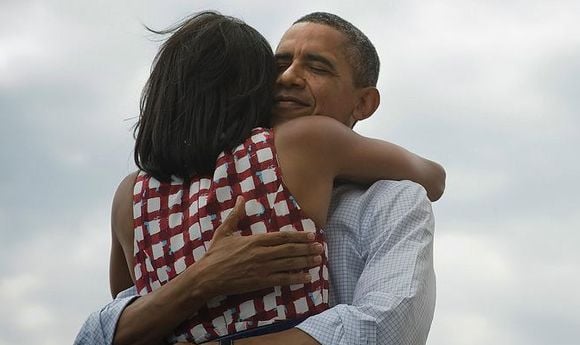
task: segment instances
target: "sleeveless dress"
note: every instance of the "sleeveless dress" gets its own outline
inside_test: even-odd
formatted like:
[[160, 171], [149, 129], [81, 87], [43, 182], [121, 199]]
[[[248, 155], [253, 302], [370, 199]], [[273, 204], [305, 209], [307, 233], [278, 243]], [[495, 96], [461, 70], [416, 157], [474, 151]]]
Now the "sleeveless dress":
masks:
[[163, 183], [141, 171], [136, 180], [133, 197], [135, 273], [136, 287], [140, 295], [150, 293], [181, 273], [188, 266], [201, 259], [208, 249], [215, 230], [232, 210], [237, 196], [242, 195], [246, 201], [246, 216], [238, 224], [238, 234], [246, 235], [280, 231], [307, 231], [316, 233], [316, 238], [325, 248], [320, 265], [309, 270], [312, 277], [311, 283], [286, 286], [278, 286], [250, 293], [212, 298], [196, 313], [176, 330], [170, 341], [202, 342], [222, 336], [274, 323], [280, 321], [306, 317], [320, 312], [328, 308], [328, 276], [326, 250], [322, 229], [317, 228], [312, 220], [305, 215], [282, 181], [281, 171], [277, 161], [273, 129], [254, 128], [250, 137], [230, 152], [223, 152], [218, 156], [213, 176], [197, 178], [186, 184], [181, 179], [173, 177], [171, 182]]

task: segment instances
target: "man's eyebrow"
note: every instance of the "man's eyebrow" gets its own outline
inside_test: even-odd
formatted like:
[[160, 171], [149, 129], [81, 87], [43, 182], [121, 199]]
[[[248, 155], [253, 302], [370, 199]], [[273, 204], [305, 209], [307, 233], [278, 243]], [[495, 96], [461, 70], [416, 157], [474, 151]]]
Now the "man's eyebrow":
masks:
[[[313, 53], [308, 53], [304, 55], [307, 62], [318, 62], [323, 64], [333, 71], [336, 71], [335, 65], [328, 59], [325, 57], [319, 54]], [[286, 52], [288, 53], [276, 53], [274, 56], [277, 61], [280, 60], [286, 61], [291, 60], [293, 59], [293, 55], [294, 54]]]
[[274, 56], [276, 60], [292, 60], [293, 55], [290, 53], [276, 53]]
[[319, 62], [325, 65], [326, 66], [330, 69], [334, 71], [336, 70], [335, 66], [330, 60], [323, 56], [318, 54], [312, 53], [307, 53], [305, 56], [306, 60], [309, 61]]

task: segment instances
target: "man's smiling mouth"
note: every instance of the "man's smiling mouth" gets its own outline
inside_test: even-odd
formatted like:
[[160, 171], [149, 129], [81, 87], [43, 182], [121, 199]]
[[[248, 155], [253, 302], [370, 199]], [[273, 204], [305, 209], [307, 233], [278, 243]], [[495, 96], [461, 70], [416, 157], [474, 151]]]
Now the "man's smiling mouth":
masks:
[[301, 107], [305, 107], [310, 105], [310, 104], [296, 97], [288, 95], [279, 95], [281, 96], [276, 96], [274, 100], [275, 100], [276, 105], [282, 106]]

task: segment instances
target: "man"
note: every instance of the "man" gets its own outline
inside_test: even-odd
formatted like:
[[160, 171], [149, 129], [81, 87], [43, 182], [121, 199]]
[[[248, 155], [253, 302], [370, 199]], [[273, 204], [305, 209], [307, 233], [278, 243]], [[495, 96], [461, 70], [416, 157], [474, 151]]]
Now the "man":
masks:
[[[330, 302], [334, 307], [318, 315], [313, 316], [292, 329], [264, 336], [235, 340], [237, 344], [425, 344], [434, 311], [435, 285], [432, 261], [433, 217], [430, 204], [422, 187], [410, 182], [379, 181], [367, 189], [350, 185], [342, 185], [335, 188], [325, 235], [328, 242], [330, 277]], [[313, 13], [300, 19], [284, 34], [276, 51], [280, 72], [276, 87], [276, 101], [274, 112], [278, 117], [289, 118], [314, 114], [323, 114], [334, 118], [350, 127], [373, 114], [379, 103], [379, 94], [375, 86], [378, 78], [379, 60], [374, 48], [366, 36], [351, 24], [334, 15], [325, 13]], [[77, 339], [78, 344], [91, 343], [89, 331], [104, 332], [103, 337], [111, 339], [115, 333], [115, 343], [120, 344], [129, 339], [146, 344], [169, 333], [178, 321], [187, 318], [187, 298], [179, 297], [190, 294], [186, 273], [151, 294], [140, 298], [128, 305], [134, 298], [134, 290], [126, 298], [117, 300], [93, 316], [99, 322], [111, 322], [111, 327], [98, 327], [87, 323]], [[313, 251], [294, 256], [294, 260], [302, 260], [317, 253]], [[226, 233], [235, 227], [235, 219], [224, 222]], [[113, 326], [119, 317], [116, 333]], [[297, 277], [283, 277], [289, 281]]]

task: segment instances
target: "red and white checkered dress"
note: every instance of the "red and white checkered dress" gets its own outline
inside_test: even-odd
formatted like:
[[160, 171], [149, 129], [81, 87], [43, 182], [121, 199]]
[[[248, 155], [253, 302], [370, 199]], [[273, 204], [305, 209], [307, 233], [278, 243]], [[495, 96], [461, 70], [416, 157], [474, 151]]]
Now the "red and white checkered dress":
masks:
[[[246, 216], [239, 224], [239, 234], [246, 235], [279, 231], [304, 231], [315, 232], [318, 241], [326, 247], [321, 231], [302, 211], [282, 181], [281, 171], [277, 162], [274, 144], [274, 134], [271, 129], [255, 128], [248, 139], [232, 151], [219, 154], [213, 178], [198, 178], [187, 184], [175, 177], [170, 183], [162, 183], [143, 172], [139, 173], [134, 188], [134, 241], [136, 287], [140, 295], [144, 295], [156, 289], [178, 275], [188, 266], [201, 259], [208, 249], [214, 231], [232, 210], [238, 195], [243, 195], [246, 201]], [[171, 340], [198, 342], [283, 320], [308, 316], [322, 311], [328, 307], [328, 275], [326, 254], [323, 254], [322, 264], [310, 270], [312, 283], [287, 286], [279, 286], [250, 293], [213, 298], [192, 317], [178, 328]]]

